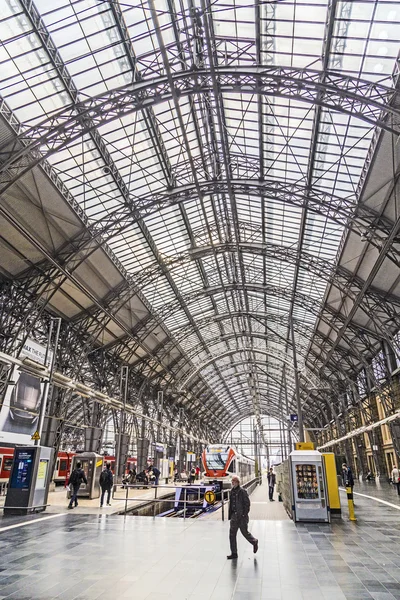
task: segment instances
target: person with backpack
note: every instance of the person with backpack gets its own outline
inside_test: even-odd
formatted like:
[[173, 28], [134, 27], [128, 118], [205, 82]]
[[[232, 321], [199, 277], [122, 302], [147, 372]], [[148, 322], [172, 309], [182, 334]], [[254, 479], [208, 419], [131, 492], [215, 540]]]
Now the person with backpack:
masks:
[[189, 478], [189, 484], [190, 484], [194, 483], [196, 476], [196, 471], [195, 467], [192, 467], [190, 471]]
[[78, 505], [77, 497], [81, 484], [83, 483], [87, 484], [87, 479], [83, 470], [81, 467], [81, 463], [77, 462], [76, 466], [71, 473], [68, 484], [70, 488], [71, 495], [69, 504], [67, 509], [73, 509], [74, 505], [76, 508]]
[[113, 474], [111, 470], [111, 465], [107, 462], [106, 467], [102, 472], [99, 481], [102, 492], [101, 494], [100, 507], [104, 506], [103, 505], [105, 493], [107, 492], [107, 506], [111, 506], [110, 501], [111, 491], [113, 487]]

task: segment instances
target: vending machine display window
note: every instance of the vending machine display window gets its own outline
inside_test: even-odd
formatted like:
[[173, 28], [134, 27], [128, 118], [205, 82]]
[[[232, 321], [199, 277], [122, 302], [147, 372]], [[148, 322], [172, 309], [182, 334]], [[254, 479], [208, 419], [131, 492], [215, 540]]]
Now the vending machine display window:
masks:
[[296, 479], [297, 495], [298, 499], [302, 499], [315, 500], [319, 499], [319, 492], [316, 465], [314, 464], [296, 464]]

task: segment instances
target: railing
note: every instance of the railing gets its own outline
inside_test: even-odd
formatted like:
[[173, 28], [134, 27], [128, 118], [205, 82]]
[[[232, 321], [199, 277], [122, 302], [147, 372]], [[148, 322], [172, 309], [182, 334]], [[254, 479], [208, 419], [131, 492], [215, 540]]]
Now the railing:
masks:
[[[172, 489], [174, 494], [177, 488], [182, 486], [184, 498], [179, 501], [184, 504], [183, 513], [183, 518], [187, 519], [187, 505], [192, 506], [195, 499], [192, 491], [189, 501], [187, 497], [188, 490], [194, 489], [198, 484], [194, 484], [193, 489], [190, 485], [184, 486], [160, 485], [159, 486], [142, 484], [114, 484], [113, 489], [113, 500], [125, 500], [124, 516], [128, 511], [132, 511], [142, 509], [148, 505], [153, 505], [153, 516], [156, 516], [157, 504], [162, 502], [175, 505], [175, 497], [172, 499], [169, 498], [170, 494], [159, 497], [158, 490], [165, 490]], [[129, 489], [141, 489], [143, 488], [154, 489], [154, 498], [138, 497], [129, 497]], [[225, 519], [225, 504], [229, 502], [230, 489], [221, 490], [221, 517], [223, 522]], [[243, 485], [250, 495], [254, 490], [257, 485], [261, 484], [261, 478], [258, 477]], [[125, 496], [122, 498], [117, 496], [118, 488], [125, 489]], [[197, 502], [202, 501], [202, 495], [198, 487]], [[138, 505], [132, 505], [128, 507], [128, 503], [133, 503], [138, 501]]]

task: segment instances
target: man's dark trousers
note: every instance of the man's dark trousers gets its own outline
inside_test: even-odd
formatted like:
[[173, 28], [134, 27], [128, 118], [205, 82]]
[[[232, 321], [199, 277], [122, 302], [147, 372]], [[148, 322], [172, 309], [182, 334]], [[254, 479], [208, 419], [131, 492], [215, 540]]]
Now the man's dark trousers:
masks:
[[78, 506], [77, 496], [80, 488], [80, 485], [77, 486], [72, 486], [70, 501], [69, 506], [72, 507], [74, 503], [76, 508], [77, 505]]
[[272, 500], [273, 498], [274, 488], [273, 486], [269, 486], [269, 500]]
[[105, 487], [100, 489], [102, 489], [100, 504], [102, 507], [103, 505], [104, 497], [107, 491], [107, 504], [110, 504], [111, 488], [112, 487]]
[[237, 514], [233, 514], [230, 521], [230, 542], [231, 552], [233, 555], [237, 555], [237, 533], [239, 529], [244, 537], [253, 545], [257, 541], [248, 530], [248, 526], [249, 520], [248, 516], [238, 518]]

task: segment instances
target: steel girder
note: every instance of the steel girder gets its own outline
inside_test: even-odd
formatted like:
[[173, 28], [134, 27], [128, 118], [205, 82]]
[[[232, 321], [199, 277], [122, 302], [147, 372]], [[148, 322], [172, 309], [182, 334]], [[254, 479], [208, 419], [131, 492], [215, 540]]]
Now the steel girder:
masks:
[[[277, 391], [281, 390], [280, 381], [269, 370], [276, 371], [279, 376], [281, 375], [281, 365], [269, 361], [266, 363], [260, 360], [256, 364], [257, 376], [257, 383], [260, 389], [264, 389], [263, 385], [270, 377], [277, 385]], [[303, 388], [307, 393], [307, 399], [312, 395], [314, 401], [312, 404], [313, 410], [318, 409], [322, 411], [321, 405], [326, 404], [329, 410], [335, 398], [328, 395], [328, 391], [323, 395], [319, 396], [317, 390], [310, 391], [309, 383], [301, 375], [300, 382]], [[235, 369], [239, 367], [243, 367], [243, 361], [238, 362], [230, 362], [220, 366], [221, 373], [229, 369]], [[249, 373], [244, 371], [238, 371], [236, 375], [238, 379], [235, 383], [242, 385], [242, 393], [248, 382], [242, 380]], [[195, 395], [204, 399], [203, 406], [207, 408], [209, 399], [202, 392], [201, 388], [195, 391]], [[218, 382], [218, 375], [214, 375], [207, 378], [210, 385]], [[290, 378], [290, 383], [293, 391], [294, 386], [294, 378]], [[337, 395], [337, 391], [333, 390], [333, 393]], [[220, 390], [217, 384], [216, 391]], [[263, 370], [267, 367], [268, 371]], [[279, 392], [276, 396], [280, 397]], [[291, 366], [291, 371], [294, 369]], [[232, 386], [229, 387], [232, 391]], [[326, 412], [323, 416], [326, 417]], [[240, 354], [239, 350], [237, 353]]]
[[[250, 350], [252, 354], [256, 355], [259, 354], [263, 356], [271, 356], [280, 360], [280, 362], [287, 364], [292, 369], [292, 363], [286, 353], [275, 350], [271, 350], [252, 347], [242, 347], [239, 349], [229, 350], [218, 355], [200, 365], [193, 371], [186, 378], [180, 385], [181, 390], [185, 389], [193, 378], [200, 372], [216, 361], [224, 358], [238, 354], [245, 353]], [[319, 383], [318, 379], [313, 377], [309, 372], [303, 372], [302, 374], [306, 381], [314, 387], [318, 387]], [[216, 413], [218, 415], [217, 410]]]
[[[17, 141], [0, 149], [0, 194], [36, 164], [93, 129], [139, 110], [144, 110], [172, 98], [208, 92], [213, 89], [213, 78], [209, 71], [200, 69], [186, 72], [171, 73], [170, 76], [133, 84], [66, 107], [32, 128], [24, 128]], [[213, 67], [221, 92], [228, 92], [291, 98], [354, 116], [366, 122], [396, 134], [400, 133], [399, 110], [393, 106], [398, 94], [397, 90], [380, 84], [334, 73], [275, 66], [253, 67]]]
[[[35, 30], [45, 47], [72, 100], [77, 106], [78, 113], [83, 109], [79, 104], [79, 95], [66, 67], [53, 43], [49, 34], [35, 6], [31, 1], [23, 0], [22, 2], [26, 13], [30, 18]], [[131, 200], [128, 188], [108, 152], [106, 143], [96, 129], [94, 124], [91, 125], [90, 134], [100, 155], [110, 170], [112, 176], [129, 210], [131, 209]], [[151, 107], [143, 112], [151, 135], [152, 142], [156, 149], [169, 187], [173, 185], [174, 179], [170, 162], [167, 155]], [[113, 4], [111, 9], [122, 37], [133, 72], [134, 80], [141, 81], [135, 60], [135, 56], [129, 38], [121, 10], [118, 4]], [[141, 231], [176, 295], [179, 299], [179, 293], [168, 271], [145, 224], [139, 219], [139, 226]], [[100, 334], [102, 328], [102, 320], [97, 325], [97, 330]], [[190, 313], [186, 310], [187, 318], [191, 319]], [[83, 321], [88, 321], [86, 316]]]
[[[170, 271], [174, 268], [175, 264], [180, 267], [191, 259], [199, 259], [216, 254], [241, 252], [260, 255], [286, 263], [297, 265], [305, 270], [309, 271], [339, 289], [343, 294], [355, 299], [365, 286], [365, 282], [360, 278], [341, 266], [335, 266], [330, 262], [304, 251], [299, 255], [296, 248], [267, 243], [247, 242], [240, 241], [236, 243], [230, 242], [215, 244], [208, 246], [198, 246], [179, 256], [170, 258]], [[385, 325], [380, 319], [379, 315], [371, 313], [372, 307], [377, 311], [378, 307], [386, 317], [398, 317], [398, 325], [400, 329], [400, 317], [397, 313], [400, 299], [394, 296], [384, 293], [370, 285], [365, 291], [363, 298], [358, 307], [365, 312], [377, 328], [376, 334], [380, 338], [384, 337], [390, 342], [392, 335]], [[142, 285], [146, 285], [146, 274], [152, 280], [161, 275], [160, 268], [156, 265], [147, 270], [143, 275]]]
[[[197, 327], [200, 329], [207, 328], [214, 323], [228, 322], [243, 317], [253, 320], [266, 330], [271, 331], [274, 336], [275, 333], [270, 323], [274, 323], [288, 327], [288, 319], [284, 316], [271, 313], [262, 313], [253, 311], [243, 315], [243, 312], [221, 313], [215, 315], [204, 317], [197, 321]], [[317, 337], [317, 347], [325, 341], [325, 337], [321, 334], [313, 330], [315, 329], [306, 325], [299, 320], [294, 319], [296, 332], [305, 339], [309, 340], [313, 334]], [[193, 333], [191, 325], [187, 323], [176, 335], [176, 340], [181, 344], [186, 341], [184, 340]], [[342, 359], [347, 361], [351, 356], [360, 360], [360, 354], [356, 348], [344, 349], [339, 349]], [[338, 374], [342, 371], [340, 360], [334, 363], [334, 367]], [[318, 360], [319, 355], [310, 351], [314, 358]], [[306, 354], [302, 357], [306, 359]]]
[[[379, 271], [387, 255], [387, 251], [391, 244], [397, 237], [400, 233], [400, 219], [398, 219], [387, 239], [384, 242], [379, 253], [379, 255], [375, 261], [373, 266], [366, 280], [363, 285], [353, 306], [346, 317], [344, 329], [349, 324], [361, 303], [367, 290], [371, 288], [372, 283]], [[393, 190], [398, 186], [400, 178], [400, 170], [399, 170], [393, 183], [392, 190]], [[396, 316], [398, 319], [398, 312], [394, 312], [394, 314], [388, 315], [396, 321]], [[335, 343], [335, 345], [340, 342], [341, 337], [340, 333]], [[332, 350], [328, 355], [326, 360], [329, 360]]]
[[[116, 210], [115, 219], [104, 225], [91, 226], [89, 230], [82, 231], [75, 239], [70, 241], [58, 250], [59, 259], [68, 266], [68, 271], [73, 272], [81, 262], [101, 246], [104, 250], [108, 247], [103, 243], [108, 239], [104, 237], [107, 232], [111, 236], [116, 233], [114, 227], [122, 218], [124, 228], [129, 226], [127, 220], [119, 215]], [[264, 182], [264, 184], [250, 182], [237, 182], [241, 187], [244, 193], [256, 193], [257, 195], [267, 193], [267, 189], [275, 189], [282, 201], [287, 201], [294, 198], [298, 201], [305, 202], [305, 189], [298, 186], [287, 185], [280, 182]], [[146, 301], [138, 288], [140, 284], [140, 276], [133, 277], [126, 274], [127, 279], [125, 283], [117, 289], [110, 292], [104, 302], [104, 307], [111, 303], [117, 306], [122, 306], [126, 300], [134, 295], [138, 295], [142, 302], [146, 305]], [[174, 198], [174, 202], [181, 202], [184, 198], [188, 199], [193, 197], [195, 190], [192, 185], [191, 188], [180, 188], [177, 192], [178, 196]], [[356, 203], [335, 199], [349, 210], [343, 211], [343, 222], [349, 220], [356, 207]], [[331, 206], [332, 197], [322, 193], [317, 197], [321, 208]], [[207, 189], [223, 192], [224, 182], [207, 182]], [[38, 265], [37, 269], [44, 271], [48, 268], [48, 262]], [[335, 212], [341, 212], [342, 208], [335, 204]], [[100, 306], [97, 310], [99, 314], [104, 312]], [[171, 194], [163, 195], [164, 200]], [[53, 280], [50, 274], [49, 281]], [[375, 219], [376, 215], [370, 217]], [[362, 227], [360, 223], [360, 232]], [[146, 271], [143, 276], [147, 275]]]
[[[346, 384], [352, 383], [342, 366], [338, 365], [338, 371], [341, 375], [341, 379], [337, 379], [333, 373], [328, 375], [320, 372], [306, 364], [304, 366], [311, 375], [311, 374], [322, 383], [333, 390], [336, 389], [344, 388]], [[253, 340], [257, 340], [274, 341], [275, 336], [269, 333], [253, 332], [242, 336], [236, 333], [232, 333], [224, 337], [223, 341], [234, 341], [243, 337], [247, 337]], [[204, 383], [196, 383], [190, 387], [195, 396], [200, 392], [203, 392]], [[221, 338], [215, 337], [207, 340], [210, 350], [221, 342]], [[202, 351], [198, 346], [192, 348], [189, 354], [190, 358], [198, 365], [194, 360], [197, 355]], [[254, 346], [254, 352], [264, 350], [272, 354], [278, 350]], [[301, 354], [306, 354], [307, 348], [300, 345]], [[282, 335], [277, 338], [279, 342], [286, 341]], [[240, 354], [240, 348], [236, 348], [235, 351]], [[342, 358], [345, 359], [346, 353], [343, 352]], [[206, 382], [208, 386], [210, 382], [208, 377]], [[177, 385], [184, 385], [178, 380]], [[273, 364], [273, 361], [269, 361], [269, 364]], [[199, 372], [197, 367], [196, 371]], [[185, 378], [183, 376], [181, 380]]]
[[[228, 284], [201, 289], [184, 296], [185, 304], [194, 303], [200, 298], [204, 296], [212, 296], [229, 291], [242, 290], [253, 291], [257, 293], [267, 293], [274, 296], [283, 298], [290, 299], [291, 290], [274, 286], [263, 286], [262, 284], [251, 283], [247, 284]], [[325, 320], [335, 329], [339, 329], [345, 320], [345, 317], [329, 306], [324, 307], [323, 313], [321, 314], [321, 303], [310, 296], [298, 293], [296, 296], [297, 304], [310, 311], [317, 316], [321, 315], [321, 320]], [[149, 329], [159, 323], [163, 319], [172, 316], [179, 307], [176, 301], [165, 305], [158, 311], [158, 315], [153, 317], [150, 316], [140, 322], [140, 328], [146, 328], [146, 335], [148, 335]], [[354, 332], [357, 337], [361, 331], [365, 332], [365, 328], [358, 328], [354, 323], [350, 323], [348, 328]], [[381, 335], [374, 331], [368, 331], [368, 334], [377, 339], [381, 339]], [[135, 330], [135, 335], [139, 335], [139, 325]], [[365, 340], [362, 345], [365, 347]]]

